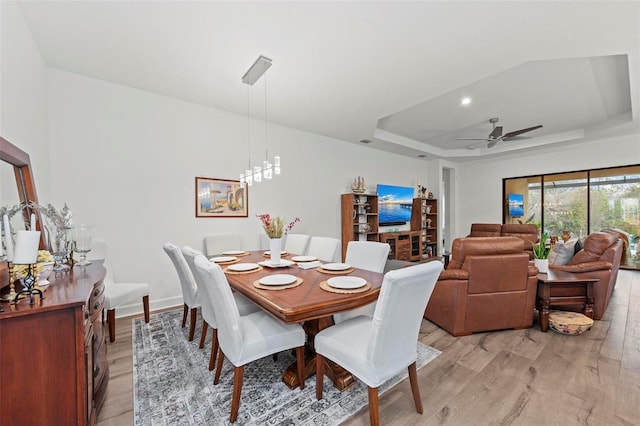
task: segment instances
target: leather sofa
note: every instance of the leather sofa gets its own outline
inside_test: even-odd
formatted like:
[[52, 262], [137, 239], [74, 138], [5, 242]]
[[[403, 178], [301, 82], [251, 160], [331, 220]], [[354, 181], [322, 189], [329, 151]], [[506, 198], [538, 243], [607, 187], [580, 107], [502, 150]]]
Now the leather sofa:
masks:
[[[599, 320], [603, 317], [615, 286], [623, 250], [623, 241], [617, 233], [607, 232], [595, 232], [588, 235], [583, 242], [583, 249], [576, 253], [567, 265], [549, 265], [550, 269], [562, 270], [574, 273], [581, 277], [598, 278], [597, 282], [593, 285], [594, 304], [593, 309], [593, 319]], [[580, 305], [571, 306], [563, 305], [562, 309], [580, 312], [584, 306]]]
[[447, 331], [454, 336], [459, 336], [491, 330], [528, 328], [532, 326], [537, 285], [537, 269], [529, 260], [529, 256], [524, 250], [524, 240], [514, 237], [469, 237], [455, 239], [452, 244], [451, 259], [446, 270], [442, 271], [425, 311], [424, 317]]
[[533, 259], [533, 245], [539, 241], [539, 232], [538, 227], [534, 224], [502, 224], [480, 223], [475, 223], [471, 225], [471, 231], [468, 237], [501, 237], [508, 236], [520, 238], [524, 241], [524, 250], [529, 254], [529, 258]]

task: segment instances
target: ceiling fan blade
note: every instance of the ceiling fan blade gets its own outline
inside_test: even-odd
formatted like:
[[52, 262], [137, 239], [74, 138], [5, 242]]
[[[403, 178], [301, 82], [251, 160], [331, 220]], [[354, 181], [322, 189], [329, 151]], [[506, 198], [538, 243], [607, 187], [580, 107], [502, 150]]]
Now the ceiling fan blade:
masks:
[[497, 142], [501, 139], [496, 139], [489, 141], [487, 145], [487, 148], [491, 148], [497, 144]]
[[489, 138], [487, 139], [497, 139], [501, 137], [502, 135], [503, 127], [501, 126], [496, 126], [493, 131], [489, 134]]
[[504, 135], [503, 138], [511, 138], [530, 131], [538, 129], [544, 127], [541, 125], [537, 125], [537, 126], [510, 132]]
[[484, 138], [456, 138], [456, 140], [474, 140], [483, 141], [487, 141], [490, 139]]

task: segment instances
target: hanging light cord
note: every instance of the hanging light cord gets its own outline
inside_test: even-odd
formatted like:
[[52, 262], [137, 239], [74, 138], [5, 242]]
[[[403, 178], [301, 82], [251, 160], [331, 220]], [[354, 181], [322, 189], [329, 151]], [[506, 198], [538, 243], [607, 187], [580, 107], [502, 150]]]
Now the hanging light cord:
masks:
[[264, 78], [264, 115], [265, 137], [265, 158], [268, 162], [269, 157], [268, 146], [267, 127], [267, 77], [265, 73]]
[[251, 161], [250, 140], [250, 109], [251, 111], [250, 104], [250, 87], [251, 86], [247, 85], [247, 136], [248, 158], [248, 165], [247, 170], [251, 170]]

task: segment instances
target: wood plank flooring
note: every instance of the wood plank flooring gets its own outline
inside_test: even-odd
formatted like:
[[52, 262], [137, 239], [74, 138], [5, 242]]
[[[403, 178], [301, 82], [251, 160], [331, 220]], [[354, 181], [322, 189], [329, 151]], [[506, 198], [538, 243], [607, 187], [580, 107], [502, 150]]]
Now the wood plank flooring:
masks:
[[[489, 425], [640, 425], [640, 271], [620, 271], [613, 297], [604, 319], [595, 323], [591, 330], [580, 336], [566, 336], [553, 332], [541, 333], [537, 323], [529, 330], [508, 330], [455, 338], [428, 321], [423, 321], [420, 334], [420, 341], [442, 351], [441, 355], [425, 367], [418, 371], [424, 414], [416, 413], [407, 379], [380, 397], [380, 421], [386, 425]], [[131, 332], [131, 317], [116, 320], [116, 341], [108, 347], [110, 378], [106, 399], [98, 419], [98, 426], [120, 426], [133, 424], [133, 388]], [[343, 424], [348, 425], [369, 425], [368, 406]]]

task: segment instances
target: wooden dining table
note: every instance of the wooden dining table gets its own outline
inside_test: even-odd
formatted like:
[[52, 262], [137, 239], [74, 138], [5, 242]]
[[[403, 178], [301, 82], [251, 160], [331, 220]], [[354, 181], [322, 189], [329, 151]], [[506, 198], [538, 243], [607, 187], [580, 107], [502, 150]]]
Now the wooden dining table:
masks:
[[[321, 330], [334, 324], [332, 314], [350, 310], [373, 302], [377, 299], [384, 274], [351, 267], [350, 272], [342, 273], [337, 272], [329, 273], [317, 268], [304, 269], [295, 264], [285, 267], [275, 267], [261, 266], [260, 270], [238, 273], [227, 270], [229, 265], [221, 264], [231, 288], [250, 299], [264, 310], [288, 324], [301, 323], [307, 336], [305, 351], [305, 379], [315, 374], [315, 362], [314, 337]], [[350, 293], [338, 293], [327, 291], [321, 287], [321, 283], [338, 276], [362, 277], [371, 286], [365, 291]], [[289, 274], [302, 279], [302, 283], [292, 288], [282, 288], [274, 287], [267, 289], [259, 288], [254, 284], [265, 276], [275, 274]], [[346, 390], [356, 383], [351, 374], [334, 363], [327, 360], [325, 367], [325, 373], [339, 390]], [[253, 251], [239, 257], [239, 263], [257, 263], [269, 261], [269, 257], [262, 251]], [[283, 382], [292, 389], [299, 386], [295, 362], [283, 374]], [[287, 254], [281, 258], [290, 261], [296, 254]]]

